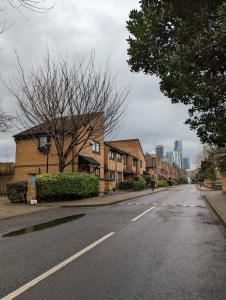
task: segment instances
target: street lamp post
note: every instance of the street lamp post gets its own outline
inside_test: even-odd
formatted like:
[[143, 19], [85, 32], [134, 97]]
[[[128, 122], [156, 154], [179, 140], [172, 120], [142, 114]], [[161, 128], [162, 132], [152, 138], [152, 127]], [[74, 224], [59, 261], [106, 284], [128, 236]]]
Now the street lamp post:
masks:
[[51, 143], [46, 143], [45, 145], [46, 155], [47, 153], [46, 162], [46, 172], [48, 175], [49, 163], [49, 152], [51, 145]]

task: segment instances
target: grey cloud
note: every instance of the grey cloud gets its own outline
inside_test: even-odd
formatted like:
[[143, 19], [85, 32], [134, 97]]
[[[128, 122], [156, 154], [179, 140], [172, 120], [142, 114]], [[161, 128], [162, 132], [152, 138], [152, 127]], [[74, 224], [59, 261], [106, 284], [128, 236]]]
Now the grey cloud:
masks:
[[[16, 58], [13, 50], [17, 50], [23, 65], [27, 67], [37, 64], [41, 59], [47, 47], [53, 53], [67, 54], [72, 61], [89, 54], [95, 48], [96, 61], [98, 65], [103, 66], [108, 59], [113, 73], [118, 73], [118, 82], [120, 86], [132, 85], [128, 99], [128, 110], [122, 123], [120, 132], [115, 137], [120, 138], [140, 138], [145, 151], [153, 151], [155, 144], [164, 144], [166, 149], [172, 149], [174, 140], [181, 138], [184, 142], [184, 152], [191, 155], [194, 163], [201, 146], [193, 131], [192, 133], [184, 124], [187, 108], [182, 105], [172, 105], [169, 100], [159, 91], [159, 78], [131, 73], [127, 64], [127, 43], [128, 33], [126, 29], [126, 20], [131, 9], [139, 6], [138, 0], [108, 0], [98, 0], [92, 1], [88, 0], [68, 1], [56, 1], [55, 7], [47, 14], [41, 15], [23, 11], [27, 20], [23, 18], [16, 12], [10, 9], [8, 18], [15, 21], [14, 26], [0, 37], [0, 45], [4, 48], [0, 49], [1, 76], [6, 79], [11, 76], [15, 69]], [[14, 158], [15, 145], [11, 133], [0, 137], [0, 160], [6, 160], [6, 154]], [[10, 112], [15, 113], [15, 105], [4, 86], [0, 84], [1, 88], [0, 100], [5, 109]]]

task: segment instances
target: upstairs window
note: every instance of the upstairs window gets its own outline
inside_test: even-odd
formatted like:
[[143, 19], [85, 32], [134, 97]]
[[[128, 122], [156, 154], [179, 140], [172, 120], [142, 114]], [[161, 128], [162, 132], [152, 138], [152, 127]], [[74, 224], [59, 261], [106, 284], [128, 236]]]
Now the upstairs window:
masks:
[[109, 151], [109, 158], [113, 160], [115, 160], [115, 153], [113, 151]]
[[92, 141], [92, 152], [98, 154], [100, 154], [100, 143], [95, 141]]
[[142, 164], [143, 166], [142, 161], [142, 160], [140, 160], [140, 168], [142, 168]]
[[127, 158], [126, 154], [123, 158], [123, 161], [124, 165], [127, 165]]
[[43, 136], [39, 136], [38, 139], [38, 148], [41, 149], [47, 149], [50, 143], [50, 137], [49, 137], [46, 135], [41, 135]]
[[135, 159], [133, 159], [133, 166], [135, 166], [136, 168], [137, 164], [137, 160]]
[[122, 160], [122, 155], [118, 153], [117, 154], [117, 158], [118, 162], [121, 162]]

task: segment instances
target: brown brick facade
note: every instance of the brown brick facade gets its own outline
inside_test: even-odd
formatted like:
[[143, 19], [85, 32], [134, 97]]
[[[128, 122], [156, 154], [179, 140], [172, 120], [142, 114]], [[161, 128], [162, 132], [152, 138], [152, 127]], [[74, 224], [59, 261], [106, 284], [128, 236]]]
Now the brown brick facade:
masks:
[[128, 161], [128, 167], [137, 175], [135, 176], [139, 176], [143, 175], [144, 171], [146, 170], [146, 166], [145, 157], [139, 140], [137, 139], [133, 139], [129, 140], [123, 140], [113, 141], [109, 142], [109, 144], [118, 148], [128, 153], [129, 154]]
[[[104, 142], [104, 135], [96, 141], [91, 140], [87, 143], [87, 147], [82, 150], [77, 158], [65, 168], [64, 172], [83, 172], [94, 173], [98, 175], [100, 179], [100, 192], [110, 191], [118, 187], [119, 181], [130, 181], [136, 176], [143, 175], [145, 168], [145, 161], [142, 149], [139, 140]], [[39, 139], [40, 135], [29, 137], [24, 137], [18, 138], [18, 134], [16, 140], [16, 155], [14, 181], [28, 181], [31, 192], [29, 198], [34, 198], [34, 193], [32, 183], [32, 176], [47, 173], [47, 154], [39, 149]], [[48, 173], [52, 173], [59, 172], [59, 162], [56, 148], [53, 140], [49, 140], [51, 145], [48, 155]], [[93, 144], [98, 142], [100, 153], [93, 151]], [[87, 163], [87, 159], [93, 159], [97, 164], [95, 165]]]

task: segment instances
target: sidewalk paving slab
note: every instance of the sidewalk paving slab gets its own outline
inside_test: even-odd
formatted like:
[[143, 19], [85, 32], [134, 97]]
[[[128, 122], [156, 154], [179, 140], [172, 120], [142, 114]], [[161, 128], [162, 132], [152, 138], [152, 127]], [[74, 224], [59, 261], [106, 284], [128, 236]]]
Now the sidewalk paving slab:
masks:
[[90, 207], [111, 205], [116, 204], [123, 201], [130, 200], [140, 197], [159, 192], [167, 190], [169, 188], [158, 188], [154, 191], [150, 190], [151, 189], [135, 192], [117, 192], [111, 195], [106, 195], [72, 201], [66, 201], [46, 203], [41, 203], [36, 205], [24, 204], [19, 203], [19, 204], [10, 203], [10, 202], [6, 196], [0, 196], [0, 220], [23, 215], [37, 212], [50, 209], [66, 207]]
[[210, 207], [212, 208], [215, 213], [220, 219], [226, 228], [226, 193], [224, 193], [221, 191], [206, 191], [202, 194], [205, 198]]
[[10, 202], [6, 196], [1, 196], [0, 199], [0, 220], [2, 219], [6, 219], [26, 214], [34, 213], [45, 210], [49, 209], [51, 208], [43, 206], [37, 205], [31, 205], [20, 203], [17, 204], [11, 203]]

